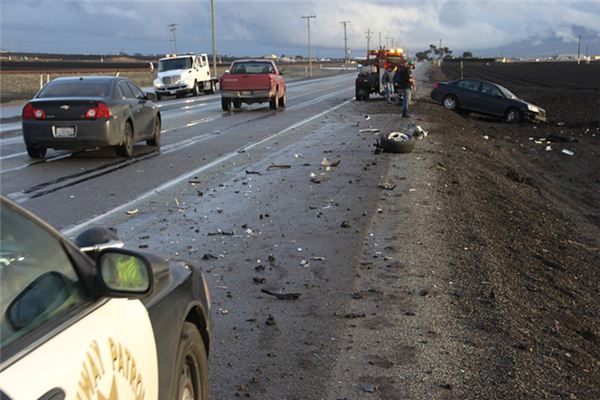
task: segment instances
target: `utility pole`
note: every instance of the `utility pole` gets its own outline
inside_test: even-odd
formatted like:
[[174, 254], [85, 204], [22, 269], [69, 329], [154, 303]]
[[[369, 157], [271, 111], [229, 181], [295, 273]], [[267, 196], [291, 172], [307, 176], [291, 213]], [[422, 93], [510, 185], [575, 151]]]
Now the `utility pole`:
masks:
[[370, 45], [371, 33], [372, 33], [369, 28], [367, 32], [365, 32], [367, 41], [367, 58], [370, 50]]
[[215, 17], [214, 0], [211, 0], [211, 7], [212, 29], [212, 55], [213, 73], [216, 77], [218, 76], [217, 72], [216, 43]]
[[341, 21], [340, 24], [343, 24], [344, 28], [344, 63], [347, 64], [348, 62], [348, 57], [347, 38], [347, 24], [351, 22], [349, 21]]
[[390, 37], [385, 37], [385, 48], [388, 49], [390, 48], [388, 46]]
[[177, 23], [173, 23], [168, 25], [169, 29], [173, 34], [173, 38], [175, 50], [175, 54], [178, 54], [178, 52], [176, 38], [176, 32], [178, 25]]
[[394, 38], [391, 38], [391, 48], [394, 49], [395, 47], [394, 42]]
[[379, 35], [379, 49], [381, 49], [382, 45], [382, 33], [380, 30]]
[[442, 39], [440, 37], [439, 43], [439, 47], [438, 47], [440, 55], [439, 56], [439, 66], [441, 66], [443, 57], [442, 43]]
[[315, 18], [317, 17], [313, 15], [308, 15], [310, 16], [304, 16], [300, 17], [303, 19], [307, 19], [308, 39], [308, 49], [309, 69], [309, 76], [312, 77], [312, 66], [311, 45], [310, 24], [310, 19]]
[[578, 37], [578, 46], [577, 61], [578, 65], [580, 62], [580, 57], [581, 41], [581, 34], [579, 34]]

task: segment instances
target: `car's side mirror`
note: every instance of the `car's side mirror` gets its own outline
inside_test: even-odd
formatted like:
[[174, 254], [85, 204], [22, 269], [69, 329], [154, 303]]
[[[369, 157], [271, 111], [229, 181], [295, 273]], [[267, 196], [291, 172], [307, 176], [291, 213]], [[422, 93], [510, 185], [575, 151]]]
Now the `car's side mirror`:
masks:
[[145, 94], [146, 99], [151, 101], [155, 101], [157, 100], [157, 96], [155, 92], [146, 92]]
[[6, 312], [7, 319], [16, 330], [20, 330], [35, 322], [35, 320], [43, 316], [48, 316], [61, 307], [67, 301], [70, 296], [72, 291], [72, 287], [67, 278], [60, 273], [55, 271], [51, 271], [41, 275], [25, 288], [9, 305]]
[[147, 294], [152, 291], [153, 281], [153, 275], [150, 261], [142, 254], [130, 250], [111, 248], [102, 251], [99, 255], [97, 261], [97, 266], [99, 273], [99, 278], [108, 291], [108, 295], [115, 297], [136, 297]]

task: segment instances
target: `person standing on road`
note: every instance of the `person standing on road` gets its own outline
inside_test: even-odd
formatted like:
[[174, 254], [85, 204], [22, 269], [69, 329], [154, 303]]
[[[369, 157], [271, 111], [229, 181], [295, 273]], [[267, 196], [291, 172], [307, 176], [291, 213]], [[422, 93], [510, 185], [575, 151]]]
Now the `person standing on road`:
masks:
[[402, 117], [408, 117], [408, 111], [411, 98], [411, 92], [415, 87], [415, 83], [414, 79], [412, 75], [412, 70], [414, 66], [414, 61], [410, 60], [401, 67], [403, 68], [399, 68], [394, 77], [394, 81], [402, 92]]
[[385, 70], [382, 76], [381, 82], [384, 87], [384, 95], [387, 103], [390, 104], [391, 102], [391, 98], [394, 92], [394, 88], [393, 79], [394, 74], [392, 65], [388, 65]]

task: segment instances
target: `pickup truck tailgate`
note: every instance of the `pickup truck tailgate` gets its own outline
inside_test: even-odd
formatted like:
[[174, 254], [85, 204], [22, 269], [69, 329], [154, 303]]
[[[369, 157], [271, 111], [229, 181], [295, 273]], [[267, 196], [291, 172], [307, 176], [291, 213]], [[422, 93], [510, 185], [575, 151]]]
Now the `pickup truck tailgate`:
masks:
[[224, 91], [240, 91], [263, 90], [271, 90], [271, 78], [270, 74], [227, 74], [222, 77], [221, 88]]

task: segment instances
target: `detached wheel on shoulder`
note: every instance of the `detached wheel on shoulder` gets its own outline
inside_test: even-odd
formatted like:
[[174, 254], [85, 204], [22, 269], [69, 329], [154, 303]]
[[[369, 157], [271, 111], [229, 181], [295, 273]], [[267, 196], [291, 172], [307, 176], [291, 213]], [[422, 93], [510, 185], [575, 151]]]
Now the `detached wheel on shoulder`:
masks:
[[379, 139], [378, 147], [385, 152], [396, 153], [409, 153], [413, 151], [415, 147], [415, 141], [414, 136], [399, 132], [393, 132], [386, 135], [382, 134]]
[[209, 371], [206, 351], [202, 338], [195, 325], [188, 322], [184, 322], [180, 338], [176, 363], [177, 385], [175, 400], [208, 400], [209, 388]]

